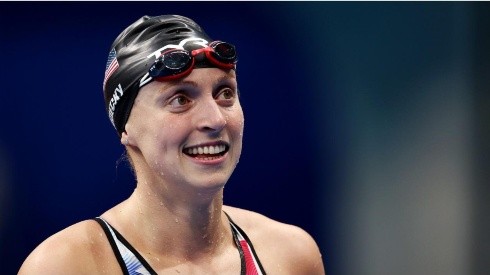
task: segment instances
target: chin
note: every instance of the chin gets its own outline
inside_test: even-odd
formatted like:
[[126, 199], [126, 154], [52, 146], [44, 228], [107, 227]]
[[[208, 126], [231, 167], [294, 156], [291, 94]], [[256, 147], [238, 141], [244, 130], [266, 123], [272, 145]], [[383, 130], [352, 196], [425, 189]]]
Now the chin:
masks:
[[214, 180], [214, 179], [212, 180], [202, 181], [201, 179], [199, 183], [197, 183], [196, 187], [199, 187], [203, 189], [223, 189], [227, 182], [227, 180], [218, 179]]
[[226, 184], [229, 178], [230, 177], [210, 177], [202, 176], [204, 177], [199, 177], [194, 180], [189, 179], [189, 183], [199, 191], [197, 192], [205, 192], [207, 193], [218, 192], [222, 190]]

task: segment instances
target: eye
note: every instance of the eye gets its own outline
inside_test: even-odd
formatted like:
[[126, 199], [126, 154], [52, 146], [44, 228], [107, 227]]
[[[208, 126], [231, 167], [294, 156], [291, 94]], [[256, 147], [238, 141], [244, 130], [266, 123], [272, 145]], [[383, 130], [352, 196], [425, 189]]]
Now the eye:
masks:
[[217, 95], [216, 94], [216, 99], [219, 100], [228, 100], [226, 101], [233, 100], [235, 97], [235, 92], [230, 88], [226, 87], [226, 88], [221, 89]]
[[226, 99], [231, 99], [233, 97], [233, 93], [232, 93], [231, 89], [226, 89], [228, 90], [223, 91], [222, 96]]
[[183, 95], [178, 95], [176, 96], [170, 100], [169, 105], [173, 107], [179, 107], [184, 106], [190, 103], [190, 100], [186, 97]]

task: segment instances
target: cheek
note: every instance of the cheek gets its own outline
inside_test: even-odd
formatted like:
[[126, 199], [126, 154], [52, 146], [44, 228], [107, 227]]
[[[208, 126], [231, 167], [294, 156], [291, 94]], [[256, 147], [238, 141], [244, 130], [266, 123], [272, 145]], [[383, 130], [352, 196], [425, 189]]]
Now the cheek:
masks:
[[153, 129], [158, 129], [147, 133], [149, 134], [144, 137], [140, 148], [143, 155], [147, 162], [154, 170], [159, 171], [162, 176], [168, 167], [174, 167], [178, 161], [179, 151], [179, 128], [173, 131], [168, 128], [155, 126]]
[[240, 105], [238, 103], [238, 106], [230, 112], [229, 118], [227, 123], [236, 131], [240, 132], [240, 136], [243, 132], [244, 126], [244, 116], [243, 111]]
[[139, 108], [132, 112], [127, 124], [126, 129], [129, 137], [134, 141], [133, 146], [137, 147], [141, 152], [145, 159], [149, 161], [153, 159], [158, 158], [158, 154], [163, 150], [164, 152], [166, 146], [164, 142], [169, 138], [168, 133], [172, 131], [167, 129], [162, 129], [165, 124], [155, 111], [149, 108], [142, 108], [142, 106], [138, 106]]
[[244, 128], [244, 116], [241, 108], [238, 108], [238, 110], [236, 110], [231, 114], [227, 123], [230, 130], [232, 136], [235, 141], [235, 143], [241, 147], [242, 143]]
[[234, 147], [234, 151], [236, 159], [235, 162], [235, 167], [239, 162], [239, 160], [241, 155], [243, 143], [244, 120], [244, 116], [242, 111], [240, 107], [239, 111], [234, 114], [233, 118], [229, 122], [232, 134]]
[[148, 130], [151, 130], [151, 121], [155, 119], [152, 116], [153, 113], [151, 107], [142, 100], [139, 96], [136, 99], [127, 122], [125, 127], [126, 131], [129, 136], [137, 141], [139, 141], [148, 135]]

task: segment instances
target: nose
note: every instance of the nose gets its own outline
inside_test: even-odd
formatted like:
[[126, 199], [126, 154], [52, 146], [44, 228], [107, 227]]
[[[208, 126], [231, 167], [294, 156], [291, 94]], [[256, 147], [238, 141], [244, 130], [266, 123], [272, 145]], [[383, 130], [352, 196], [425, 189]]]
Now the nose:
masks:
[[225, 126], [227, 122], [224, 114], [223, 113], [224, 110], [217, 103], [214, 99], [204, 101], [198, 110], [197, 109], [198, 115], [198, 120], [197, 125], [199, 130], [212, 133], [219, 133]]

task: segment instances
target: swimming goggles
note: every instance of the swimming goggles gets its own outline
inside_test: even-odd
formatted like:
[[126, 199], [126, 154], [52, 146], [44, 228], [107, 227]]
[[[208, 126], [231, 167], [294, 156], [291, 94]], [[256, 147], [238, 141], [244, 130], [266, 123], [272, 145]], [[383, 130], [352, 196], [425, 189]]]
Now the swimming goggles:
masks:
[[188, 75], [193, 69], [196, 62], [196, 56], [201, 53], [204, 53], [207, 60], [213, 65], [219, 68], [226, 69], [232, 69], [236, 67], [237, 57], [235, 46], [229, 43], [218, 41], [213, 41], [206, 47], [190, 51], [188, 51], [181, 49], [172, 49], [162, 53], [162, 54], [149, 69], [149, 76], [155, 79], [162, 81], [174, 80]]

